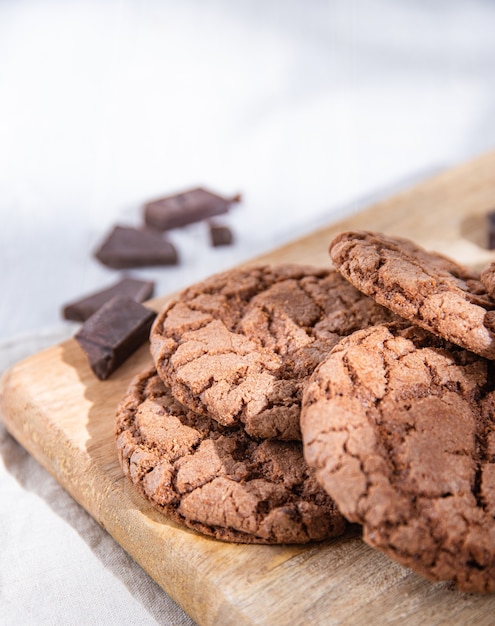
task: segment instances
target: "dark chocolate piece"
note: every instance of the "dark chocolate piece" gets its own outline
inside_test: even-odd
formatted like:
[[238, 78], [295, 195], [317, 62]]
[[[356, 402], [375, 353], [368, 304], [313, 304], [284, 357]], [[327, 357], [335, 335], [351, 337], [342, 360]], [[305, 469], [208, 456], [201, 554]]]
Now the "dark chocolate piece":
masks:
[[132, 278], [124, 278], [107, 288], [93, 293], [76, 301], [70, 303], [65, 306], [63, 310], [63, 317], [68, 320], [84, 322], [100, 308], [105, 303], [115, 296], [128, 297], [138, 302], [142, 302], [149, 298], [153, 295], [154, 285], [154, 281], [145, 281]]
[[492, 250], [495, 249], [495, 210], [487, 214], [488, 235], [487, 240], [488, 245], [488, 249]]
[[233, 236], [232, 232], [228, 226], [212, 223], [210, 222], [209, 226], [210, 236], [210, 241], [212, 246], [215, 247], [227, 245], [231, 245], [233, 242]]
[[155, 317], [156, 313], [130, 298], [116, 296], [103, 305], [96, 313], [87, 320], [76, 334], [75, 338], [87, 355], [90, 367], [100, 380], [104, 380], [122, 364], [134, 351], [148, 339], [151, 326]]
[[196, 188], [185, 192], [165, 197], [144, 204], [144, 220], [147, 226], [163, 231], [201, 221], [217, 215], [226, 213], [232, 204], [240, 201], [240, 194], [230, 198], [222, 197], [203, 188]]
[[95, 253], [96, 258], [109, 267], [117, 269], [161, 265], [174, 265], [178, 263], [178, 257], [177, 252], [173, 244], [154, 231], [145, 229], [138, 229], [131, 227], [125, 227], [116, 225]]

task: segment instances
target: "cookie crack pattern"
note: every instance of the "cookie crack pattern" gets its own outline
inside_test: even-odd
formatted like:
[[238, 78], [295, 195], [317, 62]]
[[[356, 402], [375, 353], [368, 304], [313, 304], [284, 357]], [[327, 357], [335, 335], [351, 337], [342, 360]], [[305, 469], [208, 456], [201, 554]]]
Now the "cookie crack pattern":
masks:
[[[279, 356], [284, 356], [282, 349], [282, 347], [277, 340], [276, 324], [278, 320], [276, 318], [274, 310], [265, 305], [258, 308], [265, 316], [266, 322], [266, 329], [269, 335], [269, 338], [261, 338], [261, 345], [266, 349], [269, 345], [273, 352]], [[270, 339], [272, 340], [270, 344]]]
[[[342, 353], [342, 363], [344, 367], [353, 388], [358, 389], [360, 388], [361, 384], [360, 376], [358, 371], [351, 361], [347, 353]], [[360, 393], [360, 399], [363, 404], [375, 403], [379, 400], [377, 398], [365, 397]]]
[[[310, 334], [314, 331], [314, 327], [317, 322], [321, 320], [325, 317], [326, 313], [324, 306], [320, 304], [314, 296], [308, 284], [303, 280], [300, 286], [303, 291], [311, 301], [311, 304], [317, 308], [319, 312], [318, 315], [315, 315], [312, 323], [304, 326], [306, 332]], [[335, 295], [335, 300], [341, 305], [339, 306], [345, 307], [344, 299], [337, 292]]]
[[[424, 251], [420, 252], [434, 262], [432, 266], [427, 265], [424, 261], [424, 257], [418, 257], [418, 250], [416, 247], [413, 251], [409, 251], [406, 246], [397, 244], [389, 239], [386, 246], [382, 243], [376, 244], [381, 265], [388, 263], [392, 264], [401, 262], [401, 260], [412, 267], [418, 276], [426, 276], [429, 280], [429, 285], [440, 291], [447, 289], [445, 282], [438, 280], [439, 275], [445, 277], [449, 283], [453, 278], [462, 283], [465, 283], [466, 274], [461, 267], [456, 267], [455, 264], [446, 258], [434, 253], [429, 253]], [[392, 260], [385, 261], [386, 258], [391, 256], [392, 252]], [[439, 261], [444, 262], [444, 267], [440, 267]], [[456, 286], [458, 290], [464, 292], [458, 284]]]
[[495, 336], [487, 314], [495, 309], [495, 299], [490, 297], [479, 275], [464, 268], [453, 261], [437, 253], [426, 251], [410, 241], [367, 232], [350, 232], [339, 235], [330, 245], [330, 254], [338, 269], [353, 285], [403, 317], [478, 354], [495, 359]]
[[335, 464], [332, 469], [332, 473], [336, 475], [345, 467], [342, 457], [343, 456], [354, 459], [358, 464], [358, 471], [364, 479], [364, 485], [361, 485], [361, 491], [356, 500], [356, 505], [355, 509], [357, 513], [357, 517], [351, 519], [351, 520], [362, 524], [369, 509], [369, 495], [374, 483], [369, 472], [368, 472], [363, 459], [362, 456], [349, 451], [348, 440], [347, 438], [342, 444], [343, 455]]
[[159, 372], [181, 402], [196, 412], [212, 415], [222, 423], [243, 422], [249, 434], [266, 438], [300, 439], [299, 416], [302, 388], [312, 371], [341, 337], [375, 321], [390, 320], [393, 315], [359, 292], [335, 271], [304, 266], [281, 265], [235, 270], [214, 276], [185, 290], [159, 316], [151, 336], [152, 354]]
[[317, 476], [349, 521], [362, 524], [364, 540], [432, 580], [453, 580], [462, 591], [495, 591], [495, 552], [493, 541], [495, 530], [495, 466], [495, 364], [415, 328], [390, 325], [360, 331], [340, 342], [312, 376], [304, 396], [302, 420], [303, 441], [307, 462], [317, 469]]
[[312, 472], [303, 463], [301, 442], [268, 441], [249, 437], [242, 426], [224, 427], [209, 417], [196, 414], [178, 403], [154, 370], [137, 376], [117, 410], [116, 427], [118, 455], [124, 472], [148, 501], [168, 518], [205, 534], [229, 541], [252, 543], [301, 543], [325, 539], [342, 533], [346, 524], [330, 497], [317, 483]]
[[[474, 475], [474, 480], [472, 488], [472, 492], [474, 497], [476, 501], [477, 506], [486, 513], [486, 504], [482, 495], [482, 491], [481, 487], [482, 481], [482, 471], [483, 469], [478, 462]], [[481, 443], [478, 439], [478, 446]]]
[[[437, 500], [450, 500], [454, 502], [460, 496], [449, 491], [445, 491], [439, 494], [426, 490], [417, 489], [412, 493], [409, 488], [404, 493], [408, 500], [411, 509], [407, 515], [413, 519], [425, 519], [424, 525], [425, 531], [429, 533], [431, 543], [430, 550], [431, 554], [418, 554], [416, 542], [411, 544], [410, 549], [402, 544], [392, 547], [398, 560], [402, 559], [405, 564], [413, 567], [418, 566], [422, 569], [427, 568], [433, 571], [446, 567], [447, 562], [456, 562], [459, 558], [459, 546], [464, 546], [469, 536], [469, 530], [476, 523], [474, 519], [460, 511], [459, 515], [463, 522], [463, 528], [457, 531], [455, 545], [451, 548], [442, 534], [436, 535], [435, 529], [438, 525], [438, 518], [425, 513], [425, 501], [430, 501], [434, 507]], [[392, 536], [399, 536], [403, 533], [409, 534], [410, 520], [404, 522], [394, 523], [388, 520], [379, 527], [368, 525], [367, 531], [370, 541], [378, 547], [385, 547], [388, 552]], [[408, 469], [398, 466], [396, 459], [397, 451], [407, 440], [410, 435], [418, 432], [415, 427], [410, 426], [404, 430], [403, 434], [392, 442], [388, 440], [386, 434], [382, 434], [381, 440], [387, 449], [388, 458], [394, 468], [396, 474], [400, 479], [395, 488], [403, 481], [407, 481]], [[481, 469], [478, 459], [477, 459], [472, 490], [478, 508], [486, 510], [480, 494], [481, 476]], [[466, 560], [466, 567], [473, 567], [481, 572], [487, 568], [475, 560], [474, 556]], [[468, 458], [466, 450], [454, 450], [449, 453], [458, 457]]]

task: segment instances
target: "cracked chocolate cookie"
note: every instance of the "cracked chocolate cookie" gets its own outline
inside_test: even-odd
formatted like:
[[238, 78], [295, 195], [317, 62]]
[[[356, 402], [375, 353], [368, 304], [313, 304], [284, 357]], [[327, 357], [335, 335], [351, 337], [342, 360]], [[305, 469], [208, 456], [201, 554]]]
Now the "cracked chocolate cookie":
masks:
[[460, 590], [471, 592], [495, 592], [495, 366], [493, 362], [445, 341], [417, 327], [388, 325], [362, 330], [342, 340], [314, 372], [304, 394], [301, 417], [304, 451], [308, 464], [316, 469], [318, 479], [347, 519], [363, 525], [363, 538], [369, 544], [429, 579], [454, 581]]
[[428, 252], [407, 239], [389, 237], [379, 234], [363, 231], [342, 233], [330, 243], [330, 256], [338, 271], [358, 289], [402, 317], [458, 345], [490, 359], [495, 359], [495, 301], [490, 298], [481, 282], [479, 273], [472, 272], [444, 256], [433, 252]]
[[117, 411], [116, 436], [118, 455], [125, 474], [154, 507], [171, 519], [192, 529], [224, 541], [273, 544], [317, 541], [340, 535], [347, 524], [331, 499], [319, 485], [304, 460], [301, 442], [261, 441], [250, 438], [240, 426], [224, 427], [205, 416], [198, 416], [178, 403], [153, 370], [139, 375], [134, 379]]
[[241, 422], [251, 436], [289, 440], [300, 440], [299, 418], [302, 389], [310, 373], [339, 339], [357, 329], [394, 318], [393, 314], [362, 294], [334, 271], [298, 265], [279, 265], [230, 270], [213, 276], [185, 290], [160, 313], [151, 331], [151, 350], [158, 373], [181, 403], [198, 413], [206, 414], [226, 426]]

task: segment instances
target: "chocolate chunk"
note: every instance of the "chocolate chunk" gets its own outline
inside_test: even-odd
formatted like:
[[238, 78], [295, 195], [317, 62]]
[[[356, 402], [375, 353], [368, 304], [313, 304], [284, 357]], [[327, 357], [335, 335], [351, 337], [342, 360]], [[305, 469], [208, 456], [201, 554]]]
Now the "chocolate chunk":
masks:
[[63, 310], [63, 317], [68, 320], [84, 322], [99, 309], [99, 308], [113, 297], [117, 296], [128, 297], [138, 302], [142, 302], [153, 295], [154, 285], [154, 281], [146, 281], [130, 278], [124, 278], [107, 288], [93, 293], [87, 296], [66, 305]]
[[96, 258], [109, 267], [118, 269], [136, 267], [167, 265], [174, 265], [178, 263], [178, 257], [177, 252], [173, 244], [154, 231], [116, 225], [95, 253]]
[[488, 231], [488, 235], [487, 239], [488, 249], [492, 250], [495, 249], [495, 210], [487, 214], [486, 218], [487, 220]]
[[210, 239], [211, 245], [215, 247], [227, 245], [231, 245], [233, 242], [233, 236], [232, 232], [228, 226], [224, 225], [216, 224], [211, 222], [209, 223]]
[[75, 336], [75, 338], [86, 353], [91, 369], [100, 380], [104, 380], [122, 364], [136, 349], [148, 339], [151, 326], [156, 315], [154, 312], [130, 298], [116, 296], [103, 305], [97, 312], [86, 321]]
[[241, 201], [239, 195], [230, 198], [222, 197], [203, 188], [196, 188], [185, 192], [165, 197], [144, 204], [144, 219], [147, 226], [161, 231], [183, 226], [225, 213], [229, 210], [231, 204]]

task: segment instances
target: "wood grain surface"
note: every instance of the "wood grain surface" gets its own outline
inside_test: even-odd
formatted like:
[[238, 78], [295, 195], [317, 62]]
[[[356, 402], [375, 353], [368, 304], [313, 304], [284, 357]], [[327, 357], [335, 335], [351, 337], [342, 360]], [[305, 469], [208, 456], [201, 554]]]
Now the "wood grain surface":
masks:
[[[461, 594], [446, 583], [432, 584], [362, 543], [357, 530], [335, 541], [309, 546], [250, 546], [225, 544], [184, 529], [164, 519], [143, 500], [123, 476], [118, 463], [113, 436], [115, 408], [132, 377], [152, 362], [145, 345], [104, 383], [94, 377], [78, 344], [72, 339], [19, 362], [4, 374], [0, 386], [0, 413], [8, 430], [182, 607], [199, 625], [264, 624], [268, 625], [395, 624], [495, 624], [495, 596]], [[334, 234], [349, 229], [370, 229], [409, 237], [428, 248], [438, 250], [462, 262], [479, 266], [495, 258], [495, 254], [485, 249], [485, 214], [495, 208], [495, 152], [443, 173], [411, 189], [258, 258], [251, 262], [298, 262], [329, 266], [328, 245]], [[150, 306], [159, 309], [167, 298], [151, 300]]]

